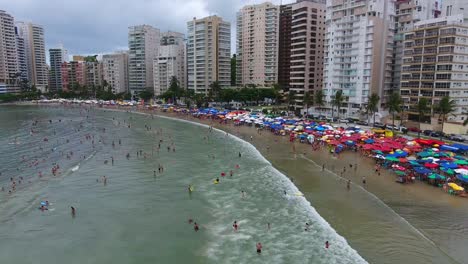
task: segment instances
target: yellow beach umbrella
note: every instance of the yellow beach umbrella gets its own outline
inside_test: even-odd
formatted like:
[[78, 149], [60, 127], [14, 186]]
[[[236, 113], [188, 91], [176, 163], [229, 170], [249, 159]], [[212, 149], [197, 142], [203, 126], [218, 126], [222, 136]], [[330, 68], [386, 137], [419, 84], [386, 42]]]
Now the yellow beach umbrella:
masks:
[[458, 191], [463, 191], [464, 189], [464, 188], [454, 183], [448, 183], [448, 187], [449, 185], [453, 190]]

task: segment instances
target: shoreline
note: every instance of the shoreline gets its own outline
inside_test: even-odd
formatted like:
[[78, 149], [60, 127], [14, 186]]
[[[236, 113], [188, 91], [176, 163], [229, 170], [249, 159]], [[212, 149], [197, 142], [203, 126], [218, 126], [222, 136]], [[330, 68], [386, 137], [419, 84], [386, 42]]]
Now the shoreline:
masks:
[[[394, 175], [383, 169], [380, 177], [373, 174], [373, 165], [371, 159], [359, 157], [359, 154], [347, 152], [340, 154], [339, 158], [333, 158], [326, 150], [312, 151], [310, 144], [290, 143], [287, 137], [276, 136], [266, 130], [259, 135], [254, 128], [245, 126], [223, 125], [211, 119], [200, 120], [189, 115], [142, 109], [131, 108], [102, 107], [101, 110], [112, 110], [126, 112], [138, 112], [188, 121], [210, 126], [232, 134], [251, 144], [273, 167], [289, 178], [297, 188], [301, 191], [318, 214], [364, 258], [371, 263], [375, 263], [378, 259], [374, 255], [379, 253], [373, 251], [381, 249], [378, 245], [366, 249], [362, 242], [374, 235], [364, 230], [355, 231], [368, 220], [374, 218], [367, 216], [363, 218], [359, 217], [351, 223], [346, 223], [332, 212], [338, 209], [348, 210], [342, 215], [346, 217], [354, 213], [346, 207], [353, 207], [354, 199], [359, 203], [381, 203], [391, 210], [396, 222], [403, 221], [415, 235], [427, 240], [428, 244], [432, 244], [445, 255], [454, 261], [449, 263], [457, 262], [434, 238], [408, 220], [398, 207], [398, 197], [394, 194], [409, 196], [415, 199], [431, 202], [443, 193], [423, 183], [415, 183], [409, 191], [401, 185], [394, 183]], [[344, 177], [339, 176], [339, 170], [343, 167], [347, 167], [349, 163], [358, 164], [358, 172], [350, 172]], [[338, 190], [332, 193], [326, 192], [327, 188], [323, 187], [330, 184], [335, 185]], [[444, 194], [442, 202], [453, 203], [455, 198]], [[369, 181], [364, 188], [360, 182], [360, 175], [365, 175]], [[19, 106], [29, 105], [38, 106], [68, 106], [60, 104], [48, 105], [19, 103]], [[352, 180], [351, 192], [346, 191], [345, 179]], [[326, 163], [327, 170], [322, 173], [320, 165]], [[402, 245], [397, 251], [404, 250], [406, 245]], [[382, 191], [382, 186], [393, 187]], [[451, 206], [460, 206], [459, 201]], [[254, 140], [248, 140], [251, 136]], [[390, 199], [392, 196], [397, 199]]]

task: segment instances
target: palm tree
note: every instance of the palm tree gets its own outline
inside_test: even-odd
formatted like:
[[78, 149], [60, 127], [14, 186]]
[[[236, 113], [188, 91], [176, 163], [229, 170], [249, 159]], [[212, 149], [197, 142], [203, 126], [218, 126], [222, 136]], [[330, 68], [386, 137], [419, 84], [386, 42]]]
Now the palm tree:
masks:
[[324, 95], [322, 90], [319, 90], [315, 92], [315, 96], [314, 100], [315, 102], [313, 103], [318, 106], [319, 110], [323, 107], [325, 103], [324, 100]]
[[215, 101], [219, 100], [220, 93], [222, 88], [221, 87], [219, 82], [217, 81], [213, 82], [209, 85], [209, 86], [211, 90], [209, 91], [211, 91], [213, 96], [215, 100]]
[[339, 121], [340, 111], [341, 107], [345, 98], [344, 98], [342, 90], [338, 90], [335, 94], [334, 98], [332, 100], [332, 114], [333, 112], [333, 106], [336, 106], [338, 111], [338, 119]]
[[[428, 103], [428, 99], [423, 97], [424, 98], [420, 98], [418, 103], [417, 106], [418, 114], [418, 118], [420, 129], [421, 128], [421, 125], [422, 119], [427, 111], [429, 110]], [[418, 133], [418, 139], [420, 136], [420, 130], [419, 128]]]
[[274, 84], [272, 88], [273, 88], [273, 93], [275, 100], [275, 102], [278, 106], [281, 102], [281, 92], [280, 94], [281, 87], [278, 83]]
[[[439, 117], [442, 117], [442, 131], [443, 133], [444, 123], [448, 115], [455, 111], [456, 103], [454, 100], [449, 100], [451, 99], [447, 96], [446, 96], [442, 98], [437, 106], [437, 109], [439, 113]], [[442, 133], [441, 136], [442, 138]]]
[[310, 92], [305, 92], [303, 98], [303, 104], [305, 105], [306, 115], [308, 115], [308, 109], [309, 105], [313, 103], [313, 99], [310, 95]]
[[379, 95], [375, 93], [372, 93], [368, 98], [368, 102], [366, 108], [366, 112], [368, 117], [370, 112], [371, 113], [373, 114], [373, 123], [375, 126], [375, 114], [378, 110], [378, 106], [380, 99]]
[[388, 102], [388, 107], [389, 111], [392, 115], [392, 133], [394, 130], [394, 125], [395, 117], [395, 113], [397, 113], [401, 112], [401, 107], [402, 101], [399, 93], [397, 92], [395, 92], [391, 94]]

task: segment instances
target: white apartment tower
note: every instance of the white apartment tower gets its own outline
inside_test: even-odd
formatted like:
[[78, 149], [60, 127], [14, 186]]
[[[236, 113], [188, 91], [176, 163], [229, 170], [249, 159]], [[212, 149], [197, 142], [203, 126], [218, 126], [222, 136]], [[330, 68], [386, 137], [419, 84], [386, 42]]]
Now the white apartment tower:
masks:
[[[458, 15], [445, 17], [417, 22], [413, 30], [405, 34], [404, 45], [404, 52], [401, 83], [401, 95], [410, 120], [419, 120], [419, 115], [417, 107], [420, 98], [427, 98], [430, 105], [437, 105], [441, 98], [447, 96], [456, 102], [456, 108], [452, 115], [448, 117], [448, 120], [456, 122], [463, 122], [466, 117], [463, 113], [468, 113], [468, 24], [464, 23], [463, 13]], [[437, 114], [437, 110], [431, 107], [431, 112], [423, 119], [428, 120], [430, 115]]]
[[271, 86], [278, 81], [277, 71], [278, 59], [279, 31], [279, 15], [280, 7], [268, 2], [260, 4], [244, 6], [237, 14], [237, 48], [236, 81], [238, 85], [245, 85], [252, 84], [262, 86]]
[[179, 87], [185, 88], [185, 49], [184, 36], [182, 33], [174, 32], [165, 32], [161, 34], [161, 44], [158, 56], [154, 61], [153, 69], [154, 77], [154, 95], [162, 95], [169, 88], [172, 77], [176, 77], [179, 82]]
[[129, 89], [133, 96], [138, 95], [138, 93], [149, 89], [153, 90], [153, 61], [157, 56], [160, 43], [160, 30], [148, 25], [138, 25], [136, 26], [129, 27], [128, 42], [129, 40]]
[[401, 78], [401, 69], [403, 54], [403, 42], [405, 34], [413, 29], [415, 23], [426, 20], [436, 18], [440, 15], [440, 11], [438, 9], [438, 4], [437, 0], [399, 0], [395, 2], [396, 11], [395, 22], [395, 27], [393, 59], [392, 88], [395, 91], [399, 91]]
[[103, 78], [110, 86], [114, 94], [128, 92], [128, 51], [118, 52], [113, 54], [109, 54], [103, 55], [102, 59], [103, 69]]
[[187, 48], [187, 88], [193, 90], [197, 93], [203, 93], [207, 94], [211, 83], [218, 81], [221, 87], [230, 87], [230, 64], [231, 48], [230, 50], [231, 36], [230, 23], [225, 21], [221, 17], [215, 16], [210, 16], [200, 19], [195, 18], [191, 21], [187, 22], [188, 31]]
[[15, 27], [16, 41], [16, 46], [18, 65], [18, 72], [20, 80], [20, 86], [25, 82], [29, 82], [28, 77], [28, 67], [26, 59], [25, 40], [21, 37], [19, 36], [17, 27]]
[[15, 33], [14, 18], [3, 10], [0, 10], [0, 93], [5, 92], [11, 92], [17, 88], [17, 79], [19, 72], [19, 68], [17, 54], [16, 36]]
[[463, 16], [465, 23], [468, 21], [468, 2], [465, 0], [443, 0], [442, 3], [442, 13], [444, 16], [463, 15]]
[[27, 72], [28, 78], [30, 85], [34, 85], [40, 90], [44, 91], [48, 83], [48, 73], [46, 61], [44, 38], [44, 30], [42, 26], [30, 23], [31, 22], [17, 22], [16, 25], [18, 29], [18, 34], [24, 41], [26, 60], [28, 70]]
[[327, 27], [326, 40], [326, 48], [324, 76], [324, 92], [329, 108], [332, 100], [337, 91], [342, 90], [346, 99], [341, 109], [345, 116], [357, 116], [363, 111], [369, 97], [373, 92], [381, 97], [380, 103], [384, 106], [387, 96], [391, 93], [392, 75], [392, 48], [394, 31], [395, 1], [383, 0], [333, 0], [327, 2], [326, 23]]

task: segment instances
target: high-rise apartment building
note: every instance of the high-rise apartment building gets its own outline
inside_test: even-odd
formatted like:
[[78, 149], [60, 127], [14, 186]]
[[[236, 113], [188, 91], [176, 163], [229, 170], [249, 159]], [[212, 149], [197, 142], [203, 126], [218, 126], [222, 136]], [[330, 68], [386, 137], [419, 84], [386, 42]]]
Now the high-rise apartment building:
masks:
[[102, 86], [103, 82], [103, 64], [100, 62], [96, 60], [97, 61], [85, 61], [86, 70], [86, 74], [85, 79], [86, 77], [86, 83], [88, 87], [95, 87]]
[[161, 34], [161, 44], [158, 56], [154, 61], [153, 69], [154, 77], [154, 91], [155, 95], [161, 95], [169, 88], [172, 77], [176, 77], [179, 82], [179, 86], [185, 88], [185, 51], [184, 36], [182, 33], [172, 32], [165, 32]]
[[374, 92], [380, 96], [381, 105], [385, 105], [391, 91], [392, 79], [392, 61], [395, 7], [394, 1], [358, 0], [333, 0], [327, 2], [326, 23], [327, 27], [324, 78], [324, 92], [329, 108], [335, 93], [341, 89], [346, 100], [341, 108], [344, 114], [350, 116], [357, 116], [363, 111], [370, 95]]
[[19, 28], [15, 27], [16, 43], [17, 58], [18, 64], [18, 71], [20, 82], [20, 86], [26, 82], [28, 82], [28, 69], [26, 53], [25, 46], [25, 41], [18, 33]]
[[68, 61], [68, 55], [66, 50], [62, 47], [58, 48], [52, 49], [49, 49], [50, 68], [49, 73], [49, 91], [52, 92], [57, 92], [61, 90], [62, 88], [62, 63]]
[[45, 88], [48, 84], [48, 75], [46, 61], [44, 38], [44, 30], [42, 26], [30, 23], [31, 22], [17, 22], [16, 25], [18, 29], [18, 35], [24, 40], [25, 52], [26, 59], [28, 71], [27, 72], [28, 78], [30, 85], [35, 85], [39, 90], [45, 91]]
[[[430, 105], [437, 105], [442, 97], [447, 96], [456, 102], [456, 108], [452, 116], [448, 117], [449, 120], [461, 122], [467, 117], [461, 114], [468, 112], [468, 26], [464, 21], [464, 18], [462, 14], [460, 15], [445, 17], [416, 22], [413, 30], [405, 34], [401, 84], [401, 95], [404, 102], [404, 106], [408, 111], [408, 119], [413, 120], [418, 120], [417, 104], [421, 98], [427, 98]], [[426, 118], [433, 114], [436, 109], [432, 107]]]
[[438, 9], [438, 2], [435, 0], [397, 0], [395, 3], [396, 12], [395, 21], [395, 30], [393, 52], [392, 89], [395, 91], [399, 91], [401, 78], [401, 69], [403, 54], [403, 42], [405, 33], [413, 29], [415, 23], [429, 19], [436, 18], [440, 15], [440, 11]]
[[62, 90], [67, 91], [78, 91], [82, 87], [87, 85], [86, 78], [86, 66], [84, 61], [76, 61], [74, 60], [69, 62], [63, 62], [61, 65], [61, 76]]
[[302, 0], [292, 5], [291, 36], [290, 74], [289, 90], [295, 92], [295, 108], [302, 108], [305, 106], [303, 102], [304, 95], [307, 91], [312, 99], [316, 91], [322, 89], [323, 85], [324, 37], [325, 39], [325, 19], [326, 9], [325, 4], [310, 0]]
[[129, 89], [132, 95], [137, 95], [142, 91], [149, 90], [153, 91], [153, 61], [157, 56], [160, 43], [160, 30], [148, 25], [138, 25], [136, 26], [129, 27], [128, 39], [129, 51]]
[[17, 92], [18, 84], [18, 78], [20, 77], [17, 53], [16, 37], [15, 33], [14, 18], [3, 10], [0, 10], [0, 92]]
[[255, 5], [248, 5], [242, 8], [237, 14], [237, 42], [236, 71], [237, 85], [247, 85], [252, 84], [262, 86], [270, 86], [274, 84], [278, 81], [278, 53], [279, 31], [279, 15], [280, 7], [268, 2]]
[[103, 65], [103, 78], [110, 86], [114, 94], [128, 92], [128, 52], [127, 51], [123, 52], [118, 52], [113, 54], [109, 54], [103, 55], [102, 61]]
[[200, 19], [195, 18], [191, 21], [187, 22], [188, 31], [187, 48], [187, 88], [193, 90], [197, 93], [203, 93], [207, 94], [211, 83], [217, 81], [221, 87], [230, 87], [230, 81], [231, 68], [230, 59], [231, 54], [230, 45], [230, 38], [231, 34], [229, 22], [223, 21], [221, 17], [215, 16], [211, 16]]
[[279, 27], [278, 50], [278, 83], [283, 90], [289, 90], [290, 70], [291, 41], [291, 31], [292, 9], [292, 4], [286, 5], [280, 5], [279, 22]]

